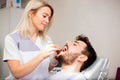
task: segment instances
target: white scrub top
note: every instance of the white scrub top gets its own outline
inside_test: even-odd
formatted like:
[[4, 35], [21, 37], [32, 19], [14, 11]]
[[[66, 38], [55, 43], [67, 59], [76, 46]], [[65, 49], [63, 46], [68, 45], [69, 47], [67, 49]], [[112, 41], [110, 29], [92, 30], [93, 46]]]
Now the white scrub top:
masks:
[[79, 73], [65, 72], [60, 72], [62, 71], [56, 73], [52, 75], [51, 74], [51, 78], [50, 76], [47, 80], [87, 80], [85, 76], [80, 72]]
[[[41, 39], [39, 36], [34, 44], [30, 39], [21, 37], [19, 33], [20, 32], [15, 31], [17, 32], [14, 32], [10, 34], [8, 34], [5, 38], [4, 54], [3, 59], [6, 63], [7, 60], [16, 60], [20, 61], [21, 64], [25, 64], [26, 63], [35, 57], [39, 54], [40, 54], [40, 51], [44, 49], [47, 45], [51, 44], [52, 42], [51, 38], [47, 36], [47, 40], [46, 43], [42, 43]], [[48, 69], [50, 61], [50, 57], [47, 58], [41, 62], [33, 72], [20, 79], [21, 80], [42, 80], [49, 76], [49, 72]], [[5, 79], [11, 80], [15, 79], [12, 75], [11, 73], [10, 76]]]

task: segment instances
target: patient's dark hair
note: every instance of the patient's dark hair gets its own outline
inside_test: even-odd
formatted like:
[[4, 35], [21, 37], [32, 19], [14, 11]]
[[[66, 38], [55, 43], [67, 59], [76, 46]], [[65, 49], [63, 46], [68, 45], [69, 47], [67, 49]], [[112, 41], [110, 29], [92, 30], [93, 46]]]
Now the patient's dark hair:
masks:
[[87, 68], [92, 64], [94, 64], [92, 63], [96, 60], [97, 56], [96, 52], [92, 46], [88, 38], [87, 36], [86, 38], [86, 36], [82, 34], [83, 35], [78, 35], [76, 38], [76, 40], [78, 40], [82, 41], [87, 44], [87, 46], [82, 52], [82, 54], [86, 55], [87, 57], [88, 55], [88, 60], [84, 62], [84, 64], [82, 66], [80, 71], [81, 71]]

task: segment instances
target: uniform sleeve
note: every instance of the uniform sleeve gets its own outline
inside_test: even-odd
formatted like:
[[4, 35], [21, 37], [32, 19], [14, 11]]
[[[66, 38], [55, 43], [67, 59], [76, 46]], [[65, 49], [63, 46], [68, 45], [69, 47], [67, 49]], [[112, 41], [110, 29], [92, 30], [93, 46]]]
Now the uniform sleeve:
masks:
[[12, 38], [10, 35], [8, 35], [5, 37], [4, 46], [4, 50], [3, 61], [6, 62], [8, 60], [20, 60], [20, 55], [18, 49], [17, 44]]

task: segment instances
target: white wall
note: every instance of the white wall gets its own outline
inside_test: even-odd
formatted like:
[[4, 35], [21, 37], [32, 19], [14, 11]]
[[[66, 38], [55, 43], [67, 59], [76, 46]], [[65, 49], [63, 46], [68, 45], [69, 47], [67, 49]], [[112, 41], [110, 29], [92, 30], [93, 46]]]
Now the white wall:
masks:
[[45, 0], [52, 4], [55, 10], [53, 25], [49, 32], [49, 35], [52, 37], [53, 41], [61, 46], [63, 46], [66, 40], [72, 40], [79, 34], [84, 34], [88, 36], [90, 40], [97, 52], [98, 56], [103, 56], [109, 58], [110, 62], [109, 70], [109, 74], [108, 77], [114, 79], [116, 75], [117, 66], [118, 67], [120, 67], [119, 56], [120, 58], [120, 41], [120, 18], [120, 0]]
[[6, 63], [2, 61], [3, 59], [3, 54], [4, 42], [4, 38], [6, 35], [14, 30], [21, 17], [23, 10], [23, 9], [9, 8], [3, 8], [5, 9], [0, 9], [0, 80], [2, 79], [3, 80], [3, 78], [4, 78], [9, 75], [7, 74], [9, 73], [8, 70], [8, 68]]
[[[9, 10], [1, 10], [0, 8], [0, 79], [6, 76], [7, 74], [6, 74], [8, 69], [7, 68], [6, 64], [5, 63], [4, 64], [2, 60], [3, 58], [3, 53], [4, 41], [4, 37], [7, 33], [8, 35], [9, 29], [9, 17], [10, 19], [9, 14], [7, 15], [5, 14], [9, 13]], [[3, 67], [5, 69], [3, 72]], [[8, 29], [7, 27], [8, 25]], [[5, 73], [6, 75], [4, 75]], [[5, 18], [6, 18], [6, 19], [5, 20]], [[4, 27], [3, 28], [3, 26], [4, 26]]]

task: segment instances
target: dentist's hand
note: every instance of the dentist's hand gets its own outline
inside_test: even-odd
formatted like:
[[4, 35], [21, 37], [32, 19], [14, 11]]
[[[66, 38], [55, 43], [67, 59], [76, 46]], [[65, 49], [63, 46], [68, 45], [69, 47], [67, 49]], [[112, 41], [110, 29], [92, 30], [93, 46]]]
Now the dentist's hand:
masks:
[[55, 55], [57, 55], [57, 51], [61, 50], [61, 49], [58, 45], [52, 44], [51, 44], [47, 46], [42, 52], [43, 57], [45, 58], [51, 55], [57, 56]]

